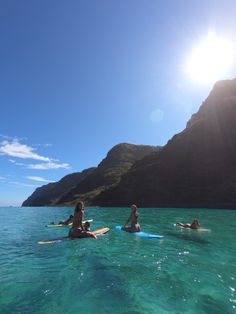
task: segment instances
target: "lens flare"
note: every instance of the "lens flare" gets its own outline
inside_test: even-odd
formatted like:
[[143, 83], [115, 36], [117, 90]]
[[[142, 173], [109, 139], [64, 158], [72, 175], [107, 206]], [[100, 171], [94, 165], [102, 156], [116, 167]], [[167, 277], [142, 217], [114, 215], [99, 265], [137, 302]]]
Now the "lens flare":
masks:
[[208, 84], [224, 78], [228, 75], [233, 65], [235, 56], [235, 49], [233, 43], [229, 39], [217, 36], [214, 32], [209, 32], [207, 37], [194, 47], [187, 61], [186, 68], [186, 72], [191, 79], [198, 83], [204, 84]]

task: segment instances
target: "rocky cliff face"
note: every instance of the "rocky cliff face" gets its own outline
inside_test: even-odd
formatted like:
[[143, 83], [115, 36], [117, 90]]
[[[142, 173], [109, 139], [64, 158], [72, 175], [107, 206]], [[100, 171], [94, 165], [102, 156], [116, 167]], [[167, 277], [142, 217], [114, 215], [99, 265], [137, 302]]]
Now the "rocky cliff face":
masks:
[[160, 149], [159, 147], [143, 145], [135, 145], [124, 143], [115, 146], [109, 151], [106, 157], [98, 166], [92, 173], [79, 183], [72, 189], [66, 193], [58, 200], [57, 204], [63, 205], [74, 204], [80, 199], [82, 199], [88, 203], [92, 203], [92, 199], [108, 188], [117, 184], [120, 180], [121, 176], [127, 172], [136, 161], [142, 159], [144, 156], [157, 151]]
[[81, 172], [73, 173], [68, 175], [64, 177], [59, 181], [55, 183], [50, 183], [41, 187], [37, 188], [34, 192], [27, 200], [23, 202], [22, 206], [39, 206], [54, 205], [61, 196], [69, 190], [71, 189], [87, 176], [93, 172], [95, 168], [90, 168]]
[[87, 204], [91, 203], [92, 199], [106, 189], [117, 184], [119, 182], [122, 175], [127, 172], [136, 161], [142, 158], [146, 155], [159, 150], [159, 147], [143, 145], [135, 145], [124, 143], [115, 146], [109, 151], [105, 159], [99, 164], [97, 168], [91, 168], [79, 173], [74, 173], [66, 176], [56, 183], [51, 183], [36, 189], [34, 193], [21, 205], [24, 206], [35, 206], [58, 205], [62, 206], [73, 205], [79, 200], [84, 200]]
[[186, 130], [174, 136], [161, 151], [152, 154], [135, 163], [131, 169], [123, 176], [119, 184], [115, 187], [103, 192], [93, 200], [93, 204], [104, 206], [125, 206], [135, 203], [139, 206], [154, 207], [204, 207], [227, 208], [236, 208], [236, 79], [217, 82], [208, 98], [204, 101], [198, 112], [194, 114], [187, 124]]

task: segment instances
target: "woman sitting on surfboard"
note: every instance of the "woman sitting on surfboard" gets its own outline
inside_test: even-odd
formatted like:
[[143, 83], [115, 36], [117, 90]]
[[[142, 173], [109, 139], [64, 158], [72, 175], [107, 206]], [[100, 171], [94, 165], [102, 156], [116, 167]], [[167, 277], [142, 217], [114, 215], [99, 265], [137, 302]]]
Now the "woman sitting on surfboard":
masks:
[[[130, 215], [125, 224], [121, 229], [125, 231], [133, 233], [134, 232], [139, 232], [140, 230], [140, 226], [138, 222], [138, 216], [137, 207], [136, 205], [132, 205], [131, 207], [131, 211]], [[131, 225], [132, 226], [128, 227], [127, 226], [129, 222]]]
[[97, 237], [90, 232], [85, 229], [82, 223], [84, 214], [84, 203], [81, 201], [77, 203], [77, 204], [74, 211], [74, 215], [72, 225], [72, 227], [69, 232], [69, 237], [72, 238], [82, 238], [91, 237], [95, 238]]
[[197, 219], [194, 219], [191, 224], [189, 223], [185, 224], [180, 222], [177, 222], [176, 225], [179, 226], [186, 228], [196, 229], [200, 229], [201, 227], [201, 226], [198, 221]]

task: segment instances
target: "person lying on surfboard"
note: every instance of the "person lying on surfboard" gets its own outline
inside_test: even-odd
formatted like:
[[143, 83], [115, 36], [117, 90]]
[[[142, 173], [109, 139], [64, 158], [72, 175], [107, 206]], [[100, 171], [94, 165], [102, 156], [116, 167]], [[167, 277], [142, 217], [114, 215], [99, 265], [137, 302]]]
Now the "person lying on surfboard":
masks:
[[67, 220], [63, 220], [58, 223], [58, 224], [67, 225], [73, 222], [73, 217], [75, 216], [71, 215], [70, 216]]
[[[131, 207], [131, 211], [130, 215], [125, 224], [121, 229], [125, 231], [133, 233], [134, 232], [139, 232], [141, 230], [138, 221], [138, 217], [137, 206], [133, 204]], [[130, 223], [130, 227], [126, 226]]]
[[179, 226], [186, 228], [196, 229], [200, 229], [201, 227], [201, 226], [198, 221], [197, 219], [194, 219], [191, 224], [189, 223], [185, 223], [177, 222], [176, 225]]
[[[70, 225], [68, 224], [72, 223], [73, 219], [73, 215], [70, 215], [68, 219], [64, 220], [58, 222], [58, 225]], [[50, 224], [54, 225], [56, 223], [52, 222]]]
[[74, 215], [72, 223], [72, 227], [69, 231], [69, 237], [72, 238], [84, 238], [91, 237], [96, 238], [96, 236], [90, 232], [86, 230], [82, 223], [84, 215], [84, 203], [81, 201], [77, 203], [77, 204], [74, 211]]

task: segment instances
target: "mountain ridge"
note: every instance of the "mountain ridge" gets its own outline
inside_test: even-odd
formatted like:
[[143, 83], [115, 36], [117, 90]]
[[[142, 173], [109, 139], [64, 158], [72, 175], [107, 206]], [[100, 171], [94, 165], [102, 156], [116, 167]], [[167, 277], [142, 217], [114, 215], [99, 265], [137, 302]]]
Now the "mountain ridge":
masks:
[[[128, 206], [133, 203], [143, 207], [173, 207], [232, 208], [236, 209], [236, 79], [217, 82], [206, 99], [188, 121], [185, 129], [171, 138], [164, 147], [128, 144], [124, 142], [113, 147], [97, 167], [93, 168], [89, 174], [63, 191], [54, 199], [45, 205], [57, 205], [64, 206], [73, 205], [80, 199], [91, 205], [102, 206]], [[22, 205], [29, 204], [32, 196], [37, 192], [38, 188]]]
[[199, 108], [198, 112], [194, 114], [188, 122], [186, 128], [181, 132], [173, 136], [161, 150], [160, 152], [145, 157], [141, 160], [136, 162], [130, 170], [125, 174], [120, 182], [117, 186], [102, 193], [98, 197], [93, 200], [93, 204], [104, 206], [127, 206], [128, 204], [135, 203], [140, 206], [151, 207], [203, 207], [236, 208], [236, 148], [234, 143], [236, 142], [236, 79], [217, 82], [209, 95]]
[[[108, 152], [106, 157], [101, 161], [97, 167], [90, 168], [80, 173], [76, 173], [65, 176], [58, 182], [49, 184], [35, 190], [35, 191], [27, 200], [23, 202], [22, 206], [44, 206], [48, 205], [53, 206], [59, 205], [60, 206], [67, 206], [74, 205], [77, 201], [83, 199], [88, 205], [92, 199], [110, 186], [117, 185], [122, 175], [128, 171], [135, 161], [142, 158], [147, 154], [159, 150], [160, 146], [139, 145], [124, 143], [120, 143], [111, 148]], [[66, 180], [69, 178], [73, 178], [73, 182]]]

